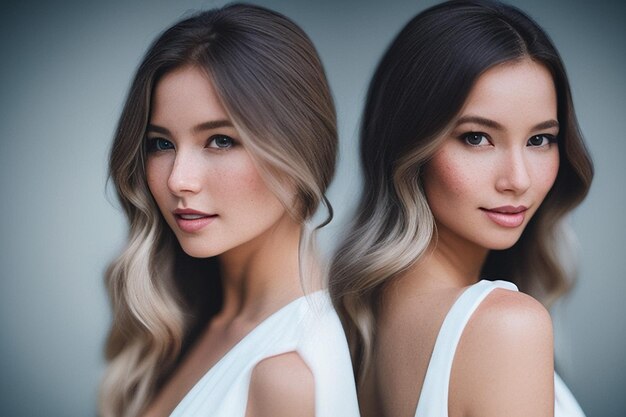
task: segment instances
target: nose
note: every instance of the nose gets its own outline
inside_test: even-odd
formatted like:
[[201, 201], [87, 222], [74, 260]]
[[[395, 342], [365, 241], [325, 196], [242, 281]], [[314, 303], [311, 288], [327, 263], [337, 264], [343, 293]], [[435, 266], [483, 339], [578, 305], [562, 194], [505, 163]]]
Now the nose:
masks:
[[177, 151], [175, 159], [167, 182], [169, 190], [176, 196], [181, 197], [187, 194], [194, 194], [199, 192], [201, 187], [201, 165], [197, 159], [191, 152]]
[[517, 194], [521, 194], [528, 190], [531, 184], [531, 179], [523, 149], [519, 150], [512, 150], [507, 150], [506, 157], [503, 158], [498, 178], [496, 182], [496, 189], [501, 192], [511, 192]]

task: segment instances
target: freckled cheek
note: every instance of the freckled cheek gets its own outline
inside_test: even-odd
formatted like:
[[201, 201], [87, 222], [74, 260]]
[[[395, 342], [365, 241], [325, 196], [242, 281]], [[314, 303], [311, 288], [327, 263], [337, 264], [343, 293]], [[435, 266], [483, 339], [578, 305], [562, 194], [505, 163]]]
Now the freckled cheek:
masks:
[[148, 158], [146, 165], [146, 179], [149, 190], [159, 205], [163, 202], [163, 198], [169, 193], [167, 184], [169, 177], [170, 170], [167, 161], [161, 160], [154, 158]]
[[477, 183], [480, 176], [478, 173], [480, 167], [474, 167], [470, 160], [450, 154], [443, 154], [432, 160], [427, 169], [425, 189], [427, 187], [427, 194], [440, 196], [438, 198], [446, 198], [451, 204], [453, 200], [460, 199], [464, 199], [475, 194], [480, 191], [480, 184]]
[[225, 200], [240, 204], [251, 203], [261, 203], [265, 202], [269, 195], [273, 196], [255, 167], [252, 162], [243, 160], [244, 161], [233, 161], [222, 169], [216, 166], [211, 177], [212, 189], [221, 196]]

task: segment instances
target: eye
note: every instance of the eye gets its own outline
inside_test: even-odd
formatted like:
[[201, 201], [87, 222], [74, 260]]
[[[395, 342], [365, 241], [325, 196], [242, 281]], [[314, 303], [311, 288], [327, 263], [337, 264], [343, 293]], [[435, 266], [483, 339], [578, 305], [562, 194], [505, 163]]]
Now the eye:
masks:
[[235, 144], [233, 139], [227, 136], [223, 135], [215, 135], [210, 138], [210, 141], [208, 147], [212, 148], [223, 149], [228, 149], [234, 146], [234, 144]]
[[148, 138], [147, 143], [147, 151], [149, 152], [164, 151], [169, 150], [175, 148], [173, 143], [167, 139], [161, 138]]
[[470, 132], [462, 135], [462, 139], [463, 139], [465, 143], [471, 146], [485, 146], [490, 145], [490, 143], [487, 135], [483, 133], [479, 132]]
[[539, 147], [546, 146], [552, 143], [556, 142], [556, 137], [552, 135], [543, 134], [541, 135], [536, 135], [530, 138], [527, 142], [527, 146], [534, 147]]

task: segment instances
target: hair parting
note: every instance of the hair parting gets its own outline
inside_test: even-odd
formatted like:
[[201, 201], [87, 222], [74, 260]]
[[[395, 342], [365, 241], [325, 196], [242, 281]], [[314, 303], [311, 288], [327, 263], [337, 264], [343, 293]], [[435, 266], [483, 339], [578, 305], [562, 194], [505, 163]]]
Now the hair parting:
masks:
[[330, 269], [329, 284], [332, 299], [346, 329], [358, 383], [362, 384], [372, 359], [378, 303], [386, 286], [424, 255], [433, 239], [437, 238], [434, 220], [421, 185], [421, 169], [437, 151], [479, 76], [496, 65], [530, 59], [545, 66], [552, 73], [557, 95], [557, 109], [560, 131], [558, 140], [560, 163], [555, 184], [517, 243], [508, 250], [490, 252], [481, 275], [493, 279], [506, 279], [548, 303], [568, 288], [571, 276], [565, 269], [557, 245], [561, 240], [562, 220], [587, 194], [593, 175], [593, 167], [578, 127], [566, 73], [558, 53], [547, 35], [532, 19], [516, 8], [494, 1], [462, 0], [445, 2], [425, 10], [409, 21], [388, 47], [375, 72], [368, 91], [360, 133], [360, 154], [364, 180], [356, 218], [334, 256]]

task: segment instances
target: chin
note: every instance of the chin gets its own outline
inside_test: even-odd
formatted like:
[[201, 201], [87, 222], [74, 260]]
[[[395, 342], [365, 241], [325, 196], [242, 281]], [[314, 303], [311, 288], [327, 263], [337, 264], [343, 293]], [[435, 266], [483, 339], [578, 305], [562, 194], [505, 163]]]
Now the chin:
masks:
[[490, 250], [505, 250], [509, 249], [515, 245], [519, 240], [519, 236], [512, 238], [505, 238], [497, 240], [494, 240], [488, 243], [485, 247]]
[[199, 252], [189, 251], [183, 249], [184, 252], [191, 257], [199, 259], [204, 259], [209, 258], [215, 256], [215, 255], [206, 254], [205, 252], [197, 251]]
[[179, 241], [181, 247], [184, 252], [188, 255], [194, 258], [208, 258], [220, 255], [223, 251], [219, 251], [214, 248], [207, 248], [207, 246], [190, 244], [186, 242], [184, 243]]
[[514, 245], [512, 244], [503, 244], [501, 245], [491, 245], [493, 246], [489, 247], [489, 250], [505, 250], [509, 249]]

